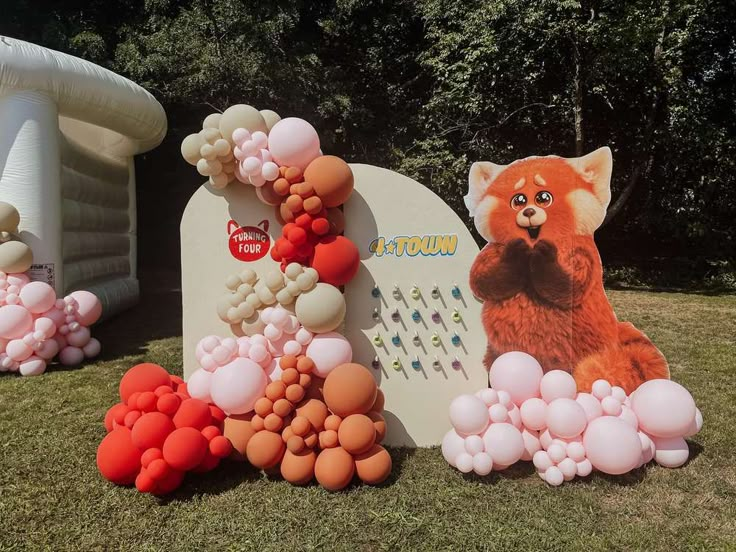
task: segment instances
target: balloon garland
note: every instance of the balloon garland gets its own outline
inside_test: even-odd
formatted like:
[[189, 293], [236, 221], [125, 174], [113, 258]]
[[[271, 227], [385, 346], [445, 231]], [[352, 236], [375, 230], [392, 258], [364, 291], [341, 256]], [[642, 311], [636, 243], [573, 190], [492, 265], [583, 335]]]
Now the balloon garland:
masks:
[[24, 376], [41, 375], [56, 356], [63, 365], [77, 365], [85, 359], [97, 356], [102, 348], [99, 341], [92, 337], [89, 329], [102, 315], [101, 301], [93, 294], [86, 291], [76, 291], [63, 298], [58, 298], [54, 289], [45, 282], [31, 280], [27, 273], [33, 262], [32, 250], [16, 235], [20, 219], [18, 211], [10, 204], [0, 202], [0, 372], [17, 372]]
[[649, 380], [628, 396], [623, 389], [602, 380], [595, 381], [591, 393], [578, 393], [575, 382], [570, 374], [556, 369], [545, 374], [537, 361], [525, 352], [510, 352], [500, 356], [492, 365], [489, 374], [490, 388], [480, 390], [474, 395], [460, 395], [450, 404], [449, 415], [453, 428], [444, 436], [441, 452], [448, 463], [462, 472], [486, 475], [493, 470], [501, 471], [520, 460], [532, 461], [540, 477], [550, 485], [556, 486], [575, 478], [588, 476], [594, 469], [612, 475], [624, 474], [653, 460], [663, 466], [673, 468], [683, 465], [689, 457], [689, 450], [684, 438], [696, 434], [702, 426], [703, 418], [691, 395], [684, 387], [670, 380]]
[[[230, 326], [233, 337], [205, 336], [196, 347], [195, 355], [200, 366], [185, 385], [159, 367], [134, 367], [121, 381], [121, 403], [111, 408], [107, 425], [109, 433], [98, 449], [98, 467], [105, 478], [122, 485], [134, 482], [140, 491], [163, 495], [179, 486], [186, 472], [210, 470], [226, 455], [272, 473], [277, 469], [286, 480], [301, 486], [315, 478], [326, 490], [341, 490], [356, 477], [367, 484], [380, 484], [391, 474], [391, 457], [380, 444], [386, 432], [382, 396], [369, 369], [352, 362], [352, 348], [343, 336], [335, 332], [345, 319], [346, 305], [340, 288], [356, 275], [360, 261], [357, 245], [342, 235], [345, 220], [339, 207], [351, 196], [354, 182], [351, 168], [339, 157], [322, 155], [318, 133], [308, 122], [294, 117], [281, 120], [276, 113], [241, 104], [205, 118], [200, 132], [187, 136], [181, 144], [182, 155], [216, 189], [241, 185], [254, 186], [258, 200], [274, 207], [283, 227], [269, 254], [278, 265], [262, 276], [247, 268], [225, 278], [226, 292], [214, 307], [218, 317]], [[177, 425], [178, 409], [195, 403], [203, 418], [196, 423]], [[211, 418], [204, 415], [206, 405], [211, 410]], [[161, 411], [157, 401], [167, 402]]]

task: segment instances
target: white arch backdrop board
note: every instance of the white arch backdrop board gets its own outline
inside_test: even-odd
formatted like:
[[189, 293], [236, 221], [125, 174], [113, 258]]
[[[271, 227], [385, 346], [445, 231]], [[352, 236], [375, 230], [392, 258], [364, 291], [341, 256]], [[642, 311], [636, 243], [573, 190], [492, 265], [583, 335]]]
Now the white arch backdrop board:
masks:
[[136, 225], [134, 155], [147, 151], [159, 144], [165, 135], [167, 124], [163, 108], [148, 92], [131, 81], [89, 62], [26, 42], [0, 36], [0, 200], [13, 204], [21, 215], [20, 235], [34, 253], [33, 278], [48, 281], [60, 295], [84, 287], [100, 297], [106, 317], [135, 303], [139, 297], [136, 272]]
[[[353, 347], [355, 361], [369, 366], [385, 395], [388, 432], [385, 443], [396, 446], [427, 446], [439, 444], [449, 425], [446, 409], [457, 394], [471, 393], [487, 385], [487, 374], [481, 363], [487, 341], [480, 319], [481, 304], [473, 298], [467, 283], [469, 269], [479, 250], [466, 226], [438, 196], [414, 180], [385, 169], [361, 164], [350, 164], [355, 176], [355, 190], [345, 206], [346, 236], [359, 246], [361, 265], [356, 277], [345, 287], [347, 314], [342, 331]], [[228, 248], [230, 219], [240, 226], [255, 226], [266, 220], [272, 243], [282, 228], [275, 218], [274, 209], [259, 202], [251, 186], [234, 184], [219, 192], [202, 185], [189, 201], [181, 223], [184, 360], [184, 373], [186, 378], [198, 367], [193, 353], [198, 340], [207, 335], [230, 335], [230, 327], [219, 319], [214, 308], [219, 297], [225, 292], [224, 281], [227, 275], [238, 272], [246, 265], [233, 257]], [[268, 255], [246, 264], [261, 275], [273, 269], [275, 264]], [[415, 284], [420, 293], [415, 300], [411, 292]], [[371, 367], [377, 356], [380, 366]], [[374, 296], [373, 289], [378, 286], [379, 296]], [[381, 345], [373, 340], [378, 334]]]

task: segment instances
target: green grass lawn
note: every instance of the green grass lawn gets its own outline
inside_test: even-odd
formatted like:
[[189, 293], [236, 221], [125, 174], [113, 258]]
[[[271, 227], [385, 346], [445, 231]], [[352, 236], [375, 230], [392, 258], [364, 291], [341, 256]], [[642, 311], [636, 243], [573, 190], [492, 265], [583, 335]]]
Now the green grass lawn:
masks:
[[355, 486], [334, 495], [314, 485], [302, 488], [269, 479], [243, 464], [227, 463], [205, 476], [188, 478], [178, 492], [163, 500], [110, 484], [97, 475], [95, 449], [105, 434], [102, 420], [107, 408], [117, 400], [118, 381], [127, 368], [143, 360], [159, 363], [176, 373], [181, 373], [180, 308], [176, 294], [147, 297], [141, 306], [96, 329], [105, 351], [99, 361], [74, 370], [55, 369], [40, 378], [0, 377], [0, 550], [13, 548], [146, 550], [163, 549], [305, 550], [312, 549], [362, 550], [579, 549], [736, 549], [736, 329], [736, 297], [615, 291], [609, 293], [620, 318], [634, 322], [654, 340], [671, 362], [672, 377], [690, 389], [706, 419], [702, 432], [690, 440], [691, 460], [683, 468], [671, 470], [650, 465], [622, 478], [596, 475], [552, 489], [540, 481], [529, 464], [519, 464], [502, 475], [464, 476], [446, 464], [438, 449], [393, 450], [394, 473], [381, 488]]

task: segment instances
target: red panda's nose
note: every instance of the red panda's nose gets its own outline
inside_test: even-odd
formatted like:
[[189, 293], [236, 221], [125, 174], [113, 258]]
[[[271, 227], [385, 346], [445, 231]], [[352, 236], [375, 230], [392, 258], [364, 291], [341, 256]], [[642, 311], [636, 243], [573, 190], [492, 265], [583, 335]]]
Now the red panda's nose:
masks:
[[522, 212], [523, 216], [530, 218], [536, 214], [536, 210], [532, 208], [527, 208]]

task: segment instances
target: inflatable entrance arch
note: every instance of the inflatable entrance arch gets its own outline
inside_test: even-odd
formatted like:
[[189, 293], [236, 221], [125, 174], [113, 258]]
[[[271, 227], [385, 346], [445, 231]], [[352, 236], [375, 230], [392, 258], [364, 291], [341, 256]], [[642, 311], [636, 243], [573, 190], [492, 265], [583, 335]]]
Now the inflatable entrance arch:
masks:
[[31, 270], [33, 278], [46, 281], [61, 295], [82, 288], [92, 291], [102, 300], [104, 317], [135, 304], [139, 294], [136, 272], [136, 217], [134, 155], [150, 150], [162, 142], [168, 125], [163, 108], [146, 90], [129, 80], [89, 62], [32, 44], [6, 37], [0, 38], [0, 199], [16, 206], [21, 216], [21, 237], [32, 249], [35, 263]]

